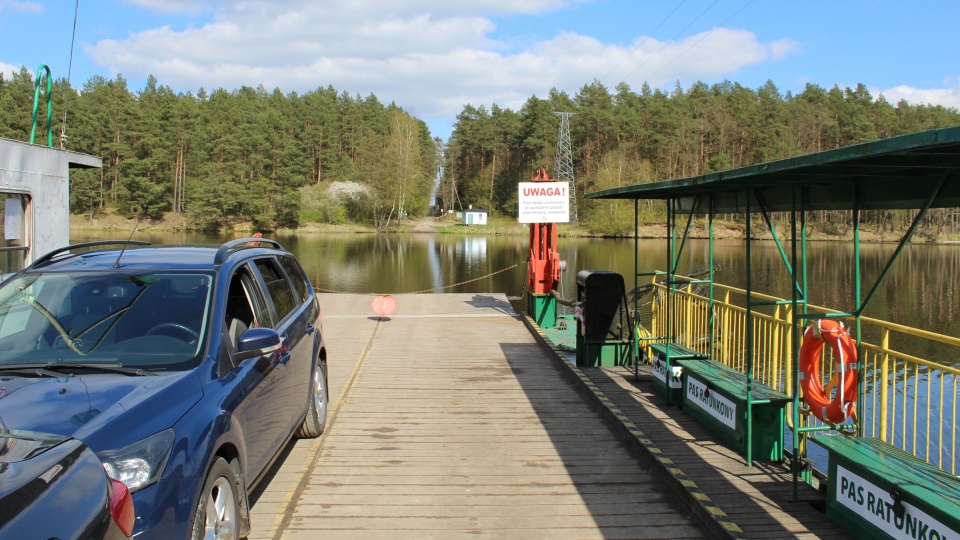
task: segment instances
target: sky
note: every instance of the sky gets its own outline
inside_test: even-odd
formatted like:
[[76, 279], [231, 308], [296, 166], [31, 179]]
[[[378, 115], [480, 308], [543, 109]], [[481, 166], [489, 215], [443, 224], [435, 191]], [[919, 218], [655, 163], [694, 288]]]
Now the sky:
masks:
[[447, 140], [464, 105], [519, 109], [531, 96], [546, 97], [553, 87], [572, 95], [596, 80], [613, 92], [622, 81], [638, 92], [643, 82], [667, 90], [701, 81], [709, 84], [729, 80], [754, 89], [770, 80], [783, 92], [801, 92], [807, 83], [845, 88], [864, 83], [876, 99], [881, 93], [890, 103], [937, 104], [960, 109], [960, 43], [956, 36], [956, 21], [960, 19], [960, 3], [946, 0], [794, 0], [44, 0], [0, 0], [0, 71], [6, 76], [25, 65], [34, 74], [41, 63], [49, 65], [55, 78], [68, 77], [76, 89], [95, 75], [125, 78], [131, 91], [138, 92], [150, 74], [177, 92], [263, 86], [267, 89], [301, 93], [330, 86], [353, 95], [375, 95], [383, 103], [393, 102], [427, 123], [433, 135]]

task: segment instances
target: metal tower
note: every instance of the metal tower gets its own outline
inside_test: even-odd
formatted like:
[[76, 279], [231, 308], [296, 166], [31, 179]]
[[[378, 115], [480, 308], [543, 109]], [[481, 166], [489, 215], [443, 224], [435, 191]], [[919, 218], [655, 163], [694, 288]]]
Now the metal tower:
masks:
[[568, 181], [570, 187], [569, 198], [570, 223], [578, 223], [577, 202], [575, 182], [573, 169], [571, 144], [570, 140], [569, 117], [576, 113], [566, 112], [554, 112], [560, 119], [560, 125], [556, 150], [555, 167], [555, 171], [554, 175], [557, 180]]

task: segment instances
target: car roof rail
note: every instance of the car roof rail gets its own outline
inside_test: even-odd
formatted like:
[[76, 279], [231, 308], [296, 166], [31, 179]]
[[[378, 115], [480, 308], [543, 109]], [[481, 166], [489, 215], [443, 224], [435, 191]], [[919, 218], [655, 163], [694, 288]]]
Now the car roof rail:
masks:
[[[113, 245], [117, 246], [121, 245], [126, 246], [138, 246], [151, 245], [151, 243], [146, 241], [132, 240], [103, 240], [101, 241], [93, 241], [70, 245], [56, 249], [45, 254], [33, 261], [26, 269], [31, 269], [49, 261], [66, 252], [82, 248], [86, 248]], [[80, 254], [71, 254], [72, 257]]]
[[277, 241], [260, 237], [256, 238], [244, 238], [232, 240], [225, 243], [218, 249], [215, 258], [214, 264], [218, 266], [225, 263], [230, 253], [242, 249], [259, 247], [265, 244], [269, 244], [273, 247], [280, 250], [284, 250], [281, 244]]

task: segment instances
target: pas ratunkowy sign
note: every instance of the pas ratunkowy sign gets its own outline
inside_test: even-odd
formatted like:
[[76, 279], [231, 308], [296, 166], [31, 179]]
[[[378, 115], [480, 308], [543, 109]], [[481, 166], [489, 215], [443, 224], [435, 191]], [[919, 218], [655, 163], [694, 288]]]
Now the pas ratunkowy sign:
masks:
[[701, 381], [688, 375], [686, 389], [687, 397], [691, 403], [705, 411], [723, 424], [732, 429], [736, 429], [736, 419], [737, 409], [736, 404], [725, 397], [718, 392], [709, 390], [706, 384]]
[[654, 362], [652, 370], [654, 377], [670, 388], [682, 389], [682, 368], [679, 366], [671, 366], [670, 369], [669, 385], [667, 381], [666, 366], [666, 362], [658, 356]]
[[518, 187], [519, 191], [519, 206], [518, 219], [519, 223], [564, 223], [569, 222], [569, 184], [565, 182], [521, 182]]
[[902, 501], [904, 512], [898, 516], [894, 509], [894, 502], [887, 492], [869, 481], [837, 464], [837, 484], [836, 501], [849, 509], [893, 538], [904, 540], [942, 540], [960, 538], [960, 532], [955, 531], [911, 504]]

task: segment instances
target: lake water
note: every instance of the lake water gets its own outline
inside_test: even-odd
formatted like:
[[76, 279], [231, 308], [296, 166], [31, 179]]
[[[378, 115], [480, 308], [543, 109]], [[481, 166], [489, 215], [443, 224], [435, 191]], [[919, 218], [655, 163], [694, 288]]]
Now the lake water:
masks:
[[[275, 237], [301, 261], [312, 283], [320, 290], [351, 293], [472, 292], [501, 292], [511, 296], [521, 296], [526, 280], [526, 264], [502, 271], [527, 260], [528, 240], [525, 236], [475, 236], [440, 234], [313, 234]], [[921, 245], [907, 246], [865, 310], [864, 315], [951, 336], [960, 336], [960, 245]], [[843, 310], [854, 309], [853, 250], [847, 242], [810, 242], [808, 246], [808, 279], [811, 303]], [[576, 273], [581, 270], [611, 270], [622, 274], [629, 289], [633, 285], [634, 247], [633, 240], [561, 238], [559, 242], [561, 256], [568, 264], [561, 278], [561, 292], [565, 298], [576, 298]], [[773, 241], [758, 241], [753, 244], [753, 290], [788, 298], [790, 293], [788, 274]], [[745, 287], [745, 252], [742, 240], [725, 240], [715, 242], [716, 282], [738, 287]], [[863, 296], [867, 294], [895, 249], [896, 243], [862, 245]], [[217, 236], [189, 233], [155, 233], [139, 231], [134, 238], [158, 243], [215, 244], [236, 236]], [[667, 262], [665, 240], [640, 240], [640, 273], [666, 269]], [[707, 268], [708, 242], [693, 239], [685, 246], [679, 273]], [[119, 233], [72, 233], [71, 242], [127, 237]]]

